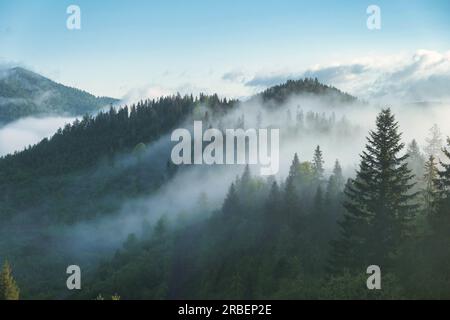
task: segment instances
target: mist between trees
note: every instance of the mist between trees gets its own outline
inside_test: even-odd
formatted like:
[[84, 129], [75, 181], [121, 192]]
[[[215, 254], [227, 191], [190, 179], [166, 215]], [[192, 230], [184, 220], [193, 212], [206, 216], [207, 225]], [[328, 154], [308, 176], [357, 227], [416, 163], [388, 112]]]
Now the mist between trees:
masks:
[[[0, 257], [10, 261], [23, 298], [89, 298], [120, 295], [122, 299], [223, 298], [450, 298], [449, 267], [449, 154], [443, 150], [448, 127], [442, 126], [449, 107], [429, 106], [427, 110], [417, 106], [397, 106], [390, 109], [369, 105], [310, 79], [265, 92], [245, 102], [231, 101], [213, 96], [177, 96], [145, 101], [118, 110], [112, 109], [93, 117], [86, 117], [60, 130], [52, 137], [18, 154], [0, 159], [1, 228]], [[176, 128], [192, 126], [193, 120], [201, 120], [206, 128], [280, 128], [280, 171], [276, 176], [260, 177], [258, 166], [177, 166], [170, 162], [170, 133]], [[73, 293], [65, 288], [65, 267], [72, 264], [80, 265], [83, 271], [83, 291]], [[367, 265], [379, 264], [383, 272], [383, 291], [368, 291], [365, 285]], [[302, 94], [292, 94], [291, 86], [307, 88]]]

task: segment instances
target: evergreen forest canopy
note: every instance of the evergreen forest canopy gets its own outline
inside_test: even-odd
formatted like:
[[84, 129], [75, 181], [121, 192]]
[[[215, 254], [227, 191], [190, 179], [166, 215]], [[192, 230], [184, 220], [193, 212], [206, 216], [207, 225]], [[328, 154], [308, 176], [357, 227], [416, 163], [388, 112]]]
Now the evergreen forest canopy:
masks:
[[[356, 174], [346, 174], [341, 160], [326, 162], [327, 151], [318, 143], [311, 155], [303, 152], [304, 136], [311, 143], [333, 138], [346, 144], [362, 133], [345, 117], [338, 119], [332, 111], [358, 103], [356, 99], [331, 87], [322, 85], [315, 79], [304, 79], [271, 88], [246, 102], [222, 99], [216, 95], [184, 96], [178, 95], [151, 100], [85, 117], [61, 129], [52, 137], [24, 150], [0, 159], [0, 260], [5, 261], [0, 296], [27, 299], [43, 298], [90, 299], [119, 296], [123, 299], [381, 299], [450, 298], [450, 140], [446, 143], [436, 126], [432, 130], [426, 147], [423, 151], [415, 140], [406, 144], [402, 138], [402, 126], [391, 109], [386, 108], [379, 112], [370, 131], [362, 134], [367, 136], [365, 147], [352, 151], [360, 156]], [[252, 167], [242, 166], [228, 173], [221, 168], [187, 166], [177, 167], [170, 163], [170, 144], [167, 137], [173, 129], [195, 120], [199, 119], [217, 128], [282, 125], [281, 141], [290, 145], [281, 152], [290, 162], [285, 175], [265, 178], [256, 175]], [[65, 268], [77, 260], [83, 271], [83, 291], [67, 291]], [[382, 290], [368, 290], [366, 268], [374, 263], [382, 269]], [[303, 111], [311, 96], [333, 107], [328, 114], [320, 111]], [[291, 100], [296, 94], [309, 96], [301, 106]], [[138, 221], [128, 234], [117, 232], [130, 226], [131, 221]], [[259, 109], [249, 109], [251, 104], [257, 104]]]

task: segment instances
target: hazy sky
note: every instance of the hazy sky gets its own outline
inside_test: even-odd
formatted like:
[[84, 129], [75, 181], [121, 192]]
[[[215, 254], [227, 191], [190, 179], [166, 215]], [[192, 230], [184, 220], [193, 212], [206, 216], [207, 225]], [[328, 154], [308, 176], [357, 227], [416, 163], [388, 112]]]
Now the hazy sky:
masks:
[[[175, 91], [188, 92], [217, 92], [222, 95], [244, 96], [264, 85], [288, 76], [307, 74], [319, 66], [346, 64], [354, 66], [355, 60], [367, 57], [388, 57], [403, 54], [413, 57], [421, 48], [446, 56], [450, 49], [450, 0], [330, 1], [272, 0], [257, 1], [209, 0], [151, 0], [118, 1], [66, 0], [0, 0], [0, 63], [22, 65], [60, 82], [87, 90], [95, 94], [115, 97], [164, 94]], [[381, 8], [382, 30], [371, 31], [366, 27], [367, 7], [373, 3]], [[81, 30], [66, 29], [67, 7], [76, 3], [81, 9]]]

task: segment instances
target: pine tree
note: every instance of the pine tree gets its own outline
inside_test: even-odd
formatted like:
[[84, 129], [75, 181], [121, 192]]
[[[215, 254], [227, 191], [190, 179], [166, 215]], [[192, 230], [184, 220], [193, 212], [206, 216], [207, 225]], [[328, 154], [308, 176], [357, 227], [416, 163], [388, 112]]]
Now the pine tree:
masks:
[[284, 192], [284, 214], [286, 218], [286, 222], [291, 223], [295, 220], [296, 214], [297, 216], [299, 205], [298, 207], [297, 192], [295, 185], [297, 179], [298, 180], [300, 172], [300, 164], [299, 159], [297, 153], [295, 153], [293, 161], [290, 168], [289, 174], [286, 180]]
[[[450, 155], [450, 151], [444, 148], [443, 153], [446, 159], [445, 164], [441, 159], [442, 170], [439, 170], [437, 182], [438, 196], [434, 208], [435, 211], [433, 215], [429, 216], [429, 220], [431, 228], [431, 232], [428, 238], [429, 249], [427, 252], [428, 257], [426, 259], [430, 264], [430, 269], [433, 270], [433, 276], [430, 281], [434, 294], [445, 299], [449, 299], [450, 285], [450, 231]], [[448, 139], [448, 145], [450, 148], [450, 139]]]
[[339, 162], [340, 161], [336, 159], [335, 164], [333, 170], [333, 175], [336, 179], [336, 182], [337, 186], [339, 189], [340, 190], [344, 187], [344, 183], [345, 183], [343, 175], [342, 168]]
[[[446, 163], [442, 161], [439, 161], [443, 169], [438, 171], [438, 177], [437, 181], [438, 194], [437, 213], [434, 219], [434, 225], [436, 230], [439, 230], [450, 235], [449, 229], [450, 231], [450, 163]], [[450, 160], [450, 150], [444, 148], [442, 151], [447, 161]], [[450, 146], [450, 137], [447, 141], [449, 148]]]
[[19, 297], [20, 291], [12, 275], [12, 272], [10, 264], [6, 260], [0, 273], [0, 300], [19, 300]]
[[293, 161], [290, 167], [289, 176], [290, 177], [298, 177], [299, 174], [300, 164], [299, 160], [298, 155], [299, 154], [295, 153]]
[[319, 183], [323, 178], [324, 172], [324, 164], [322, 151], [320, 150], [320, 146], [317, 146], [314, 153], [313, 164], [313, 170], [314, 180]]
[[314, 199], [314, 211], [316, 215], [322, 215], [324, 212], [324, 196], [323, 191], [321, 186], [319, 185], [317, 188]]
[[275, 181], [271, 184], [271, 188], [266, 202], [266, 209], [268, 213], [272, 216], [275, 211], [279, 208], [280, 202], [281, 200], [279, 187], [277, 182]]
[[236, 216], [238, 214], [239, 208], [239, 200], [235, 185], [233, 182], [230, 187], [227, 195], [224, 202], [222, 209], [223, 212], [226, 217], [232, 216]]
[[430, 130], [430, 134], [429, 138], [426, 139], [427, 145], [425, 148], [425, 153], [426, 151], [427, 156], [434, 156], [439, 161], [442, 155], [442, 149], [444, 144], [443, 141], [441, 132], [438, 126], [435, 124]]
[[408, 162], [409, 168], [415, 176], [419, 179], [424, 176], [424, 170], [425, 160], [423, 155], [416, 140], [414, 138], [408, 146], [407, 150], [408, 158]]
[[240, 188], [246, 191], [249, 191], [247, 190], [250, 186], [251, 180], [251, 174], [250, 169], [248, 163], [245, 167], [245, 168], [240, 180]]
[[437, 187], [438, 171], [437, 164], [435, 160], [434, 156], [430, 155], [429, 160], [425, 164], [424, 169], [425, 167], [425, 172], [423, 176], [424, 189], [422, 190], [423, 202], [423, 206], [425, 214], [429, 217], [433, 216], [435, 212], [438, 198], [438, 185]]
[[328, 203], [329, 202], [334, 201], [342, 191], [344, 186], [344, 179], [341, 166], [338, 160], [336, 160], [332, 175], [329, 178], [326, 191], [326, 197], [325, 197]]
[[280, 220], [281, 196], [279, 187], [276, 181], [274, 181], [271, 186], [265, 205], [265, 234], [269, 236], [273, 235], [275, 231], [277, 231], [281, 221]]
[[360, 166], [356, 177], [347, 184], [345, 192], [346, 198], [344, 205], [347, 211], [343, 219], [340, 223], [341, 231], [341, 238], [333, 243], [334, 249], [334, 268], [340, 269], [345, 268], [361, 271], [370, 264], [375, 264], [385, 267], [390, 265], [402, 240], [409, 234], [409, 222], [417, 208], [411, 202], [415, 196], [410, 191], [414, 184], [410, 182], [413, 176], [407, 166], [407, 155], [402, 156], [398, 155], [405, 146], [401, 141], [401, 135], [398, 131], [398, 125], [390, 109], [384, 109], [378, 116], [376, 122], [376, 130], [370, 132], [367, 141], [366, 150], [362, 153]]

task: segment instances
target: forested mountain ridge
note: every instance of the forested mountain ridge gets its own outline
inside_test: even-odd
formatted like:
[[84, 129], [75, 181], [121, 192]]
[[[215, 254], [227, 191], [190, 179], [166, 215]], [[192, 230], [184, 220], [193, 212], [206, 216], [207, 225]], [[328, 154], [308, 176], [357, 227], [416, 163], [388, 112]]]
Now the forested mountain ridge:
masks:
[[0, 124], [4, 124], [18, 119], [22, 117], [33, 116], [60, 115], [68, 115], [72, 116], [95, 112], [108, 105], [118, 103], [117, 99], [106, 97], [97, 97], [81, 90], [62, 85], [38, 74], [20, 67], [16, 67], [10, 69], [0, 70]]
[[[450, 185], [450, 138], [442, 158], [442, 169], [437, 169], [433, 159], [426, 166], [434, 176], [425, 175], [433, 187], [418, 193], [410, 192], [416, 182], [422, 181], [422, 177], [416, 177], [408, 167], [413, 156], [411, 146], [406, 155], [400, 151], [405, 147], [400, 138], [402, 134], [390, 109], [383, 109], [376, 119], [376, 129], [370, 132], [356, 177], [345, 182], [339, 162], [337, 160], [332, 173], [326, 180], [322, 150], [317, 146], [312, 161], [304, 161], [295, 153], [287, 178], [280, 181], [253, 176], [248, 166], [231, 185], [221, 208], [208, 215], [208, 209], [201, 202], [195, 213], [202, 213], [205, 218], [200, 221], [175, 220], [164, 216], [153, 227], [145, 226], [141, 238], [131, 234], [111, 260], [100, 265], [96, 272], [91, 274], [85, 291], [74, 294], [74, 298], [94, 298], [100, 294], [109, 297], [118, 293], [125, 299], [419, 299], [448, 299], [450, 295], [449, 269]], [[382, 290], [367, 290], [367, 267], [374, 264], [382, 269]], [[426, 194], [433, 199], [431, 209], [421, 199]]]
[[[413, 143], [404, 151], [400, 127], [390, 109], [383, 110], [376, 119], [376, 130], [369, 132], [367, 144], [355, 179], [344, 173], [339, 160], [324, 160], [333, 149], [332, 144], [322, 149], [322, 142], [339, 143], [339, 149], [351, 144], [350, 153], [355, 154], [355, 139], [364, 134], [346, 118], [348, 108], [338, 119], [327, 98], [320, 105], [308, 98], [290, 101], [289, 97], [280, 99], [287, 102], [276, 107], [273, 96], [303, 94], [307, 91], [319, 98], [330, 95], [314, 94], [325, 88], [315, 80], [306, 79], [280, 86], [259, 103], [254, 105], [213, 96], [173, 96], [147, 100], [80, 119], [60, 130], [52, 137], [23, 151], [0, 159], [0, 255], [10, 261], [23, 298], [102, 298], [118, 294], [124, 299], [296, 299], [300, 298], [317, 299], [450, 297], [448, 278], [449, 172], [450, 153], [438, 154], [445, 168], [438, 168], [433, 158], [425, 165], [418, 145]], [[174, 128], [190, 126], [193, 120], [202, 120], [205, 127], [230, 128], [280, 128], [282, 158], [291, 160], [288, 173], [267, 177], [256, 176], [250, 166], [175, 166], [170, 161], [170, 133]], [[83, 270], [83, 290], [74, 294], [65, 289], [65, 267], [76, 262]], [[373, 260], [383, 265], [383, 290], [367, 291], [366, 286], [366, 264]], [[442, 142], [432, 142], [430, 150], [441, 150]], [[298, 104], [305, 102], [309, 109], [305, 112]], [[386, 241], [378, 241], [380, 231]], [[307, 143], [314, 143], [314, 149], [308, 149]], [[426, 273], [438, 269], [440, 274]]]
[[357, 98], [334, 87], [320, 83], [317, 78], [304, 78], [306, 79], [293, 80], [289, 80], [285, 83], [268, 88], [256, 96], [256, 98], [262, 98], [263, 101], [270, 102], [274, 105], [279, 105], [284, 102], [293, 95], [298, 95], [302, 94], [307, 95], [318, 95], [326, 99], [335, 103], [352, 103], [357, 101]]
[[[130, 153], [140, 144], [149, 144], [182, 124], [185, 119], [194, 116], [202, 119], [219, 118], [239, 106], [239, 101], [222, 99], [215, 95], [208, 96], [201, 94], [197, 97], [176, 95], [152, 100], [140, 101], [132, 105], [100, 112], [95, 116], [86, 116], [58, 130], [53, 137], [44, 139], [39, 143], [20, 152], [0, 158], [0, 200], [4, 208], [0, 215], [12, 217], [19, 208], [21, 212], [27, 212], [29, 207], [36, 213], [35, 206], [42, 203], [43, 198], [54, 204], [41, 213], [45, 215], [57, 215], [58, 219], [73, 221], [81, 216], [92, 215], [83, 210], [70, 217], [70, 213], [56, 205], [62, 197], [72, 198], [73, 175], [77, 176], [79, 172], [93, 168], [100, 162], [113, 164], [117, 155]], [[270, 91], [277, 96], [299, 94], [309, 91], [322, 98], [320, 93], [329, 89], [314, 79], [295, 80], [285, 84], [290, 88], [287, 92], [282, 85]], [[78, 177], [77, 182], [85, 186], [77, 191], [83, 190], [82, 196], [94, 201], [95, 195], [91, 188], [96, 182], [91, 181], [95, 175], [83, 173], [83, 179]], [[161, 169], [156, 170], [150, 166], [145, 172], [152, 177], [152, 189], [163, 182], [165, 174]], [[103, 194], [112, 193], [112, 182], [118, 183], [117, 177], [108, 173], [99, 183], [104, 184]], [[136, 171], [121, 178], [121, 188], [131, 187], [130, 194], [136, 182], [127, 183], [138, 172]], [[313, 115], [306, 115], [306, 117], [312, 116], [311, 121], [316, 127], [318, 118]], [[104, 210], [110, 210], [110, 206]]]
[[[201, 105], [209, 108], [211, 112], [218, 112], [222, 113], [231, 108], [236, 101], [224, 99], [219, 99], [217, 95], [208, 96], [202, 94], [198, 97], [177, 95], [164, 97], [157, 99], [141, 101], [130, 106], [125, 106], [117, 109], [112, 107], [107, 111], [102, 111], [94, 116], [85, 115], [81, 120], [76, 120], [71, 124], [59, 129], [51, 138], [45, 138], [41, 142], [22, 151], [0, 158], [0, 177], [6, 180], [20, 170], [22, 178], [27, 171], [40, 177], [49, 175], [56, 176], [90, 166], [104, 157], [111, 157], [120, 153], [132, 151], [134, 147], [140, 143], [149, 143], [179, 125]], [[35, 162], [40, 157], [52, 158], [51, 162]]]
[[[0, 176], [5, 180], [14, 172], [20, 171], [22, 177], [24, 172], [31, 170], [41, 176], [51, 173], [51, 175], [57, 175], [62, 172], [66, 173], [92, 164], [99, 160], [103, 157], [131, 149], [139, 143], [147, 143], [154, 140], [154, 137], [166, 133], [176, 125], [182, 122], [188, 115], [192, 115], [197, 106], [203, 105], [210, 109], [209, 112], [223, 114], [233, 108], [239, 101], [233, 100], [221, 99], [216, 95], [208, 96], [201, 93], [199, 97], [174, 95], [154, 100], [139, 101], [135, 104], [116, 109], [112, 107], [109, 111], [101, 112], [95, 117], [87, 116], [60, 130], [50, 139], [45, 139], [36, 145], [21, 152], [0, 158]], [[355, 102], [356, 98], [342, 92], [335, 88], [321, 84], [315, 79], [304, 79], [290, 82], [270, 88], [255, 97], [262, 96], [264, 100], [272, 103], [274, 98], [278, 101], [285, 100], [289, 97], [296, 94], [310, 93], [318, 97], [332, 93], [334, 98], [338, 98], [343, 101]], [[53, 159], [51, 163], [43, 162], [36, 165], [35, 158], [45, 155]], [[57, 157], [64, 157], [66, 161], [58, 161]]]

